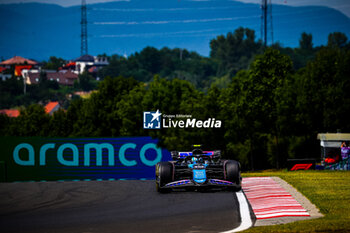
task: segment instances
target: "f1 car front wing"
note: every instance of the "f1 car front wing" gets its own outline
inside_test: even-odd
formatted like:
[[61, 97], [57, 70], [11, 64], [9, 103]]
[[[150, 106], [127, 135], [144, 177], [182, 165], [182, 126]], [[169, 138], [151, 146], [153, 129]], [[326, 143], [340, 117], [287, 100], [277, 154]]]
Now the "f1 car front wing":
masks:
[[189, 179], [185, 179], [183, 180], [175, 181], [164, 185], [164, 188], [179, 188], [192, 186], [196, 187], [211, 186], [219, 186], [223, 187], [236, 186], [236, 184], [229, 181], [222, 180], [218, 179], [208, 179], [205, 183], [201, 184], [195, 182]]

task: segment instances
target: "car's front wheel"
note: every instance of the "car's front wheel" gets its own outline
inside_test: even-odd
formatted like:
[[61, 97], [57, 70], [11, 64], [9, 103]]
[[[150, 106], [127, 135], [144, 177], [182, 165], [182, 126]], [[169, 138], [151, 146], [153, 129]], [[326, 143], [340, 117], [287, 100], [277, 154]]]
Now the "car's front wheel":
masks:
[[167, 192], [171, 190], [172, 189], [163, 189], [166, 184], [172, 182], [173, 169], [173, 165], [169, 162], [158, 162], [156, 166], [156, 188], [158, 192]]
[[225, 163], [224, 168], [225, 174], [224, 174], [227, 181], [229, 181], [237, 185], [233, 188], [233, 190], [237, 191], [241, 190], [241, 180], [240, 169], [240, 165], [237, 161], [231, 160], [227, 160]]

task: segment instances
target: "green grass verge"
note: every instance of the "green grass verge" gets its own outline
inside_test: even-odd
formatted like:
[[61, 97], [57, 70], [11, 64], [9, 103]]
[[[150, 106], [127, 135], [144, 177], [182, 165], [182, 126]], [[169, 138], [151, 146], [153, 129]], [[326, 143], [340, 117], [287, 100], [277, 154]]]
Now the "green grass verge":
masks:
[[242, 177], [267, 176], [276, 176], [282, 178], [290, 184], [306, 197], [319, 208], [324, 217], [316, 219], [299, 221], [287, 224], [270, 226], [254, 227], [243, 232], [350, 232], [350, 171], [297, 171], [293, 172], [289, 171], [264, 171], [262, 172], [254, 172], [242, 173]]

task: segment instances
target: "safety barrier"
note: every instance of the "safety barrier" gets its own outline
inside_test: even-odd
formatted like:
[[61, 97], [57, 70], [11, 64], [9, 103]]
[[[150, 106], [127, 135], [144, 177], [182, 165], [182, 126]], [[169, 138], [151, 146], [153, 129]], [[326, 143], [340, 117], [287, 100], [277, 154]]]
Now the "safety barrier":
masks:
[[1, 150], [0, 161], [4, 161], [0, 165], [0, 181], [36, 181], [59, 180], [94, 180], [125, 179], [155, 179], [155, 164], [160, 161], [167, 161], [171, 159], [170, 152], [157, 146], [158, 140], [150, 137], [101, 138], [40, 138], [34, 137], [30, 138], [20, 137], [1, 137], [0, 142]]

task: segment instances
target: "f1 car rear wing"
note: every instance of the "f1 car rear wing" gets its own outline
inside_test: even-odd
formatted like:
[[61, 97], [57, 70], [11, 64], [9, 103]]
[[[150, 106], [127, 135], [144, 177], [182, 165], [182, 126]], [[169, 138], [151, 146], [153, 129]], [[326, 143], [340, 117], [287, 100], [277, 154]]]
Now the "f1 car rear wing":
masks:
[[[188, 156], [192, 156], [192, 152], [178, 152], [179, 159], [183, 159]], [[202, 155], [208, 156], [212, 157], [214, 155], [214, 151], [203, 151]]]

